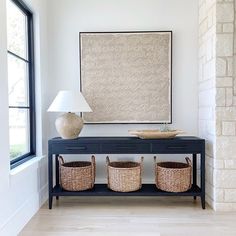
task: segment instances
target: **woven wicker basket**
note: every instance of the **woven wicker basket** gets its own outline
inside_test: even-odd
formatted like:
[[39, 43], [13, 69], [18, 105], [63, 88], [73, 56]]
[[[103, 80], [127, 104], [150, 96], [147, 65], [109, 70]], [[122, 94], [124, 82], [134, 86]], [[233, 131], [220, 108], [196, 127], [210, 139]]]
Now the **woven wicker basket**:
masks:
[[184, 192], [190, 189], [191, 187], [191, 182], [192, 176], [191, 177], [192, 166], [191, 161], [187, 156], [186, 158], [186, 162], [188, 163], [170, 162], [164, 162], [156, 163], [156, 157], [154, 157], [155, 164], [156, 182], [156, 187], [164, 191], [171, 192]]
[[121, 192], [130, 192], [139, 190], [142, 186], [142, 178], [143, 160], [143, 156], [140, 163], [136, 162], [125, 161], [117, 162], [110, 162], [110, 160], [108, 156], [107, 158], [107, 163], [108, 183], [108, 188], [109, 188], [114, 191]]
[[60, 172], [60, 184], [63, 189], [70, 191], [81, 191], [93, 188], [94, 187], [95, 177], [95, 158], [93, 155], [91, 158], [91, 162], [87, 161], [79, 161], [69, 162], [65, 163], [63, 158], [64, 157], [60, 156], [58, 158], [59, 162]]

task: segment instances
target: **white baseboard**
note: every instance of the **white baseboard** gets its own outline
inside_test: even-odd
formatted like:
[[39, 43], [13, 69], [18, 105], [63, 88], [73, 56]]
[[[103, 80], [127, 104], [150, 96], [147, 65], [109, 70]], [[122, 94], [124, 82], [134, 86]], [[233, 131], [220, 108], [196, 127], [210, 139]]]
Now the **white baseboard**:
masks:
[[3, 236], [17, 236], [18, 234], [34, 215], [45, 202], [47, 199], [47, 189], [48, 185], [46, 185], [37, 193], [35, 193], [30, 196], [26, 200], [6, 221], [3, 226], [0, 230], [0, 235]]

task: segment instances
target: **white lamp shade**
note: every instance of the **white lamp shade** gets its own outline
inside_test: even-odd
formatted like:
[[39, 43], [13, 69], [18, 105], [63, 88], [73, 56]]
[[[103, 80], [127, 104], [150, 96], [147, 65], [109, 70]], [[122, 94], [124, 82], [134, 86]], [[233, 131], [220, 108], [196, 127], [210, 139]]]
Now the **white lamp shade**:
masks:
[[59, 91], [57, 95], [50, 106], [47, 111], [50, 112], [90, 112], [92, 111], [90, 107], [81, 93], [78, 91], [62, 90], [64, 91]]

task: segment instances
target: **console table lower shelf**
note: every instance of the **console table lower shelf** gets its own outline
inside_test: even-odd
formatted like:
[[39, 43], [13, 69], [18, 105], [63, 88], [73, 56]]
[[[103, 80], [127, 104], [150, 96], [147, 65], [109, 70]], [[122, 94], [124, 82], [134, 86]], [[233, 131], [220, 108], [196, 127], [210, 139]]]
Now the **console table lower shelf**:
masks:
[[52, 195], [57, 197], [62, 196], [195, 196], [201, 196], [201, 189], [196, 185], [192, 185], [192, 186], [188, 191], [184, 192], [180, 192], [176, 193], [172, 192], [166, 192], [156, 188], [155, 184], [143, 184], [141, 189], [137, 191], [131, 192], [116, 192], [111, 190], [107, 188], [107, 184], [95, 184], [94, 188], [89, 190], [83, 191], [68, 191], [64, 190], [59, 186], [55, 186], [53, 189]]

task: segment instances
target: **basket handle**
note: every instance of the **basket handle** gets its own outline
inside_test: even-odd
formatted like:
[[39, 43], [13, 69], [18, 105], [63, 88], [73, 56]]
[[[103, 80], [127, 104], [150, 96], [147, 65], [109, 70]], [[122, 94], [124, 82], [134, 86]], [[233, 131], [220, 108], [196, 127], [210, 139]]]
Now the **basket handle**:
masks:
[[65, 163], [63, 157], [62, 156], [58, 156], [58, 160], [60, 165], [63, 165]]
[[110, 164], [110, 160], [108, 155], [106, 158], [106, 162], [107, 166]]
[[141, 165], [143, 165], [144, 157], [142, 155], [140, 162]]
[[192, 167], [192, 163], [189, 157], [186, 157], [185, 159], [187, 163], [190, 167]]
[[91, 157], [92, 172], [92, 178], [95, 183], [96, 170], [96, 166], [95, 157], [93, 154]]
[[[143, 164], [144, 158], [142, 155], [140, 162], [140, 174], [142, 177], [143, 169]], [[140, 187], [141, 189], [142, 185], [142, 178], [140, 178], [139, 188]]]
[[157, 172], [156, 168], [157, 160], [157, 156], [154, 156], [154, 167], [155, 179], [157, 179]]
[[[186, 157], [185, 159], [187, 163], [191, 168], [190, 170], [192, 173], [192, 163], [189, 157]], [[190, 174], [190, 182], [189, 189], [191, 187], [192, 183], [191, 184], [192, 178], [192, 174]]]
[[142, 156], [140, 161], [141, 171], [142, 173], [143, 171], [143, 165], [144, 157]]
[[106, 158], [107, 172], [107, 183], [109, 189], [110, 187], [110, 180], [108, 166], [109, 168], [110, 160], [108, 155]]
[[156, 165], [157, 161], [157, 156], [154, 156], [154, 162]]

